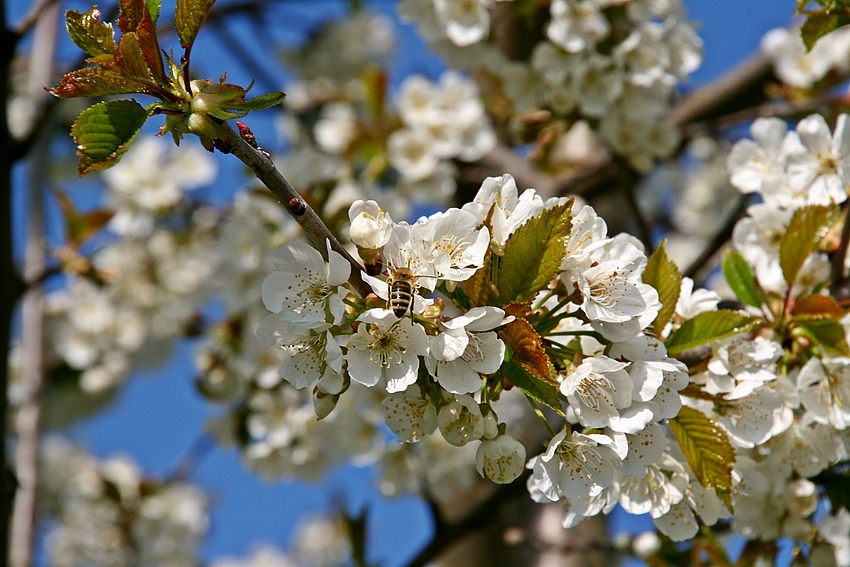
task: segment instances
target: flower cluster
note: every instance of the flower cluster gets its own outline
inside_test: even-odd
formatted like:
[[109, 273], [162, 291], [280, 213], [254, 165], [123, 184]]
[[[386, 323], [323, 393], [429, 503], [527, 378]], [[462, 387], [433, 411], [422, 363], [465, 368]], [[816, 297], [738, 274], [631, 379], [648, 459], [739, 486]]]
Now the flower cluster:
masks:
[[[374, 202], [356, 202], [350, 210], [351, 237], [372, 276], [362, 274], [375, 294], [360, 299], [346, 289], [350, 266], [331, 250], [326, 264], [318, 252], [302, 244], [284, 244], [275, 254], [277, 269], [263, 283], [264, 304], [273, 312], [257, 330], [261, 340], [288, 353], [279, 375], [297, 388], [312, 387], [315, 398], [337, 401], [353, 383], [383, 389], [387, 425], [406, 443], [420, 442], [439, 428], [444, 439], [457, 447], [480, 441], [475, 458], [478, 471], [498, 484], [515, 480], [525, 465], [525, 447], [506, 433], [496, 414], [504, 380], [523, 381], [511, 372], [543, 379], [568, 408], [567, 415], [574, 426], [602, 432], [585, 435], [567, 426], [549, 445], [548, 452], [532, 459], [534, 491], [552, 500], [589, 498], [612, 485], [614, 469], [625, 469], [639, 479], [667, 447], [658, 421], [676, 416], [681, 405], [677, 392], [688, 383], [685, 365], [668, 357], [662, 343], [643, 332], [655, 320], [661, 306], [656, 290], [640, 280], [648, 260], [635, 240], [624, 236], [607, 237], [605, 224], [588, 206], [574, 212], [563, 198], [544, 202], [532, 189], [520, 194], [511, 175], [486, 179], [474, 200], [460, 209], [450, 209], [410, 224], [397, 223]], [[538, 241], [552, 224], [560, 226], [553, 258]], [[592, 452], [599, 472], [582, 465]], [[520, 286], [509, 282], [530, 276], [525, 270], [539, 270]], [[513, 266], [520, 261], [519, 253], [531, 266]], [[560, 412], [562, 402], [548, 403]]]
[[51, 565], [74, 567], [78, 565], [119, 566], [128, 565], [190, 567], [195, 566], [198, 545], [207, 532], [209, 521], [207, 496], [191, 484], [158, 480], [146, 477], [130, 459], [119, 456], [99, 461], [82, 449], [52, 437], [44, 444], [42, 460], [42, 513], [56, 520], [47, 536]]
[[440, 0], [406, 0], [398, 7], [402, 16], [417, 23], [423, 35], [433, 47], [445, 53], [450, 64], [460, 67], [483, 68], [501, 79], [506, 93], [520, 114], [540, 108], [550, 112], [554, 118], [565, 117], [571, 122], [578, 116], [593, 121], [602, 137], [617, 153], [626, 156], [638, 170], [648, 170], [656, 158], [669, 155], [679, 142], [675, 126], [665, 119], [676, 85], [698, 67], [702, 58], [702, 45], [692, 26], [684, 20], [684, 10], [680, 2], [625, 2], [621, 0], [554, 0], [550, 7], [550, 19], [545, 29], [546, 38], [534, 47], [529, 63], [510, 61], [494, 47], [480, 43], [489, 33], [491, 2], [478, 1], [468, 2]]

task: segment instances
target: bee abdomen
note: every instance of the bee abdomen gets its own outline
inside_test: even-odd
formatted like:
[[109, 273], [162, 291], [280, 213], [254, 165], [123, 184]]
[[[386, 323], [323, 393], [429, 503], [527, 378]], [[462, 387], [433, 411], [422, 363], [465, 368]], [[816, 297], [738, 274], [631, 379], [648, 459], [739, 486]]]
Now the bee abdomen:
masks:
[[393, 281], [389, 293], [389, 307], [397, 317], [401, 318], [409, 311], [412, 303], [413, 285], [407, 281]]

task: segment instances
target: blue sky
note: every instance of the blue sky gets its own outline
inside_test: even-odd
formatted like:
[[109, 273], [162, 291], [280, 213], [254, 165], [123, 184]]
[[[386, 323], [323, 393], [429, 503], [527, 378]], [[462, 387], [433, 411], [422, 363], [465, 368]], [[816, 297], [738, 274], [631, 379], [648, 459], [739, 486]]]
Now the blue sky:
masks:
[[[331, 472], [323, 483], [316, 485], [283, 481], [268, 485], [241, 467], [236, 452], [213, 449], [199, 465], [192, 479], [210, 491], [213, 503], [212, 528], [201, 553], [206, 561], [224, 555], [245, 556], [256, 542], [269, 542], [286, 549], [296, 524], [303, 515], [331, 512], [341, 500], [355, 513], [365, 506], [370, 509], [370, 557], [388, 567], [403, 565], [426, 543], [430, 534], [427, 509], [410, 496], [386, 502], [372, 486], [374, 471], [344, 467]], [[137, 372], [129, 379], [117, 403], [103, 413], [76, 426], [70, 434], [100, 456], [128, 453], [147, 471], [162, 475], [170, 471], [180, 456], [200, 435], [204, 421], [215, 410], [194, 391], [193, 345], [187, 341], [178, 347], [171, 361], [164, 368]], [[686, 0], [690, 18], [700, 23], [698, 30], [706, 45], [703, 67], [695, 73], [686, 87], [691, 89], [711, 80], [754, 52], [764, 31], [790, 23], [794, 2], [766, 0]], [[315, 1], [289, 1], [276, 7], [275, 16], [293, 27], [277, 24], [271, 37], [289, 44], [299, 43], [314, 24], [330, 14], [342, 14], [344, 3], [327, 0], [317, 10]], [[439, 63], [415, 37], [410, 26], [403, 26], [393, 67], [396, 78], [415, 70], [435, 77], [439, 72]], [[238, 72], [239, 63], [220, 51], [212, 34], [203, 35], [195, 50], [196, 72], [215, 77], [228, 70], [230, 81], [246, 85], [251, 78]], [[223, 174], [220, 186], [239, 187], [243, 184], [231, 157], [217, 154]], [[645, 518], [637, 522], [618, 514], [612, 523], [612, 530], [643, 529], [648, 525]], [[12, 20], [19, 16], [31, 2], [11, 1], [9, 9]], [[363, 3], [393, 15], [394, 2], [370, 2]], [[273, 134], [271, 130], [249, 120], [262, 141]], [[73, 1], [65, 6], [85, 11], [88, 3]], [[262, 38], [254, 38], [252, 49], [268, 49]], [[227, 195], [217, 188], [206, 194], [223, 200]], [[248, 26], [236, 26], [236, 32], [250, 33]], [[202, 63], [203, 56], [215, 64]]]

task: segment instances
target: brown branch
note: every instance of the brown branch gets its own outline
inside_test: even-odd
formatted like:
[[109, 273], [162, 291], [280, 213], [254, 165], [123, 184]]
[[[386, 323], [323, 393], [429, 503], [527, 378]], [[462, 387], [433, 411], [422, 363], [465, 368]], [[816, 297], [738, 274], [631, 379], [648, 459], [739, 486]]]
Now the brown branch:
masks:
[[848, 219], [850, 208], [844, 207], [844, 224], [840, 244], [833, 257], [831, 263], [831, 275], [832, 287], [835, 289], [843, 288], [846, 284], [844, 275], [847, 253], [850, 246], [850, 219]]
[[372, 291], [370, 286], [360, 278], [363, 268], [339, 242], [316, 213], [276, 168], [269, 156], [261, 150], [253, 147], [239, 136], [226, 122], [221, 127], [227, 139], [219, 140], [217, 147], [220, 151], [233, 154], [252, 170], [255, 175], [274, 195], [280, 203], [292, 216], [314, 243], [323, 257], [327, 260], [326, 240], [330, 241], [332, 249], [342, 255], [351, 265], [351, 275], [348, 281], [356, 291], [364, 297]]
[[704, 248], [700, 254], [688, 267], [682, 274], [685, 277], [689, 277], [695, 280], [698, 285], [701, 281], [695, 276], [703, 269], [705, 265], [730, 239], [737, 221], [742, 217], [747, 208], [748, 200], [745, 196], [739, 196], [736, 208], [729, 216], [726, 222], [722, 228]]
[[526, 481], [530, 474], [530, 470], [525, 470], [522, 475], [510, 484], [500, 486], [494, 490], [492, 494], [474, 508], [469, 514], [457, 521], [436, 526], [436, 533], [429, 543], [406, 567], [423, 567], [436, 557], [454, 542], [475, 530], [487, 528], [492, 521], [496, 519], [498, 510], [507, 502], [527, 492]]

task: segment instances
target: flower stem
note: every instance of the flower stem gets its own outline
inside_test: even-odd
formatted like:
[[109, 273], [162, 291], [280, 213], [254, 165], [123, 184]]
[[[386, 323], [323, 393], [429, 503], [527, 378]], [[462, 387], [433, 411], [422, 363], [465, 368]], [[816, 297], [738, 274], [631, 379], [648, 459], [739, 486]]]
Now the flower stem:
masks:
[[554, 430], [549, 423], [538, 404], [537, 404], [535, 400], [528, 396], [525, 396], [531, 405], [535, 413], [547, 430], [550, 436], [554, 437], [556, 434]]

